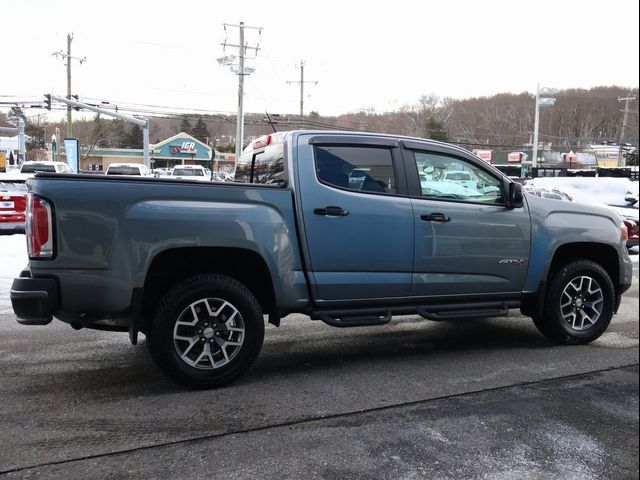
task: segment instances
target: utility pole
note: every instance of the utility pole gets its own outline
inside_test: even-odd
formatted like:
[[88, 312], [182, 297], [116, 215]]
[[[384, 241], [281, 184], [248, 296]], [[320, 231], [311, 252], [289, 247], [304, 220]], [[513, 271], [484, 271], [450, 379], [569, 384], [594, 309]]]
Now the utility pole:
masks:
[[626, 134], [628, 127], [628, 113], [630, 112], [629, 107], [630, 102], [637, 98], [634, 96], [628, 96], [630, 97], [618, 98], [618, 102], [625, 101], [625, 106], [624, 110], [620, 110], [624, 113], [623, 122], [619, 143], [623, 144], [626, 138]]
[[556, 99], [548, 96], [557, 92], [556, 88], [545, 87], [541, 88], [538, 82], [536, 91], [535, 104], [534, 131], [533, 138], [532, 167], [537, 169], [538, 165], [537, 161], [538, 151], [538, 137], [540, 108], [544, 106], [550, 106], [555, 105]]
[[223, 53], [226, 47], [238, 48], [238, 59], [233, 55], [226, 55], [217, 59], [219, 64], [225, 66], [229, 66], [232, 72], [238, 75], [238, 107], [236, 137], [236, 148], [235, 152], [237, 161], [242, 153], [244, 133], [244, 113], [243, 108], [244, 86], [244, 76], [249, 75], [256, 70], [252, 67], [245, 67], [246, 50], [255, 50], [255, 57], [260, 49], [258, 44], [251, 46], [245, 43], [245, 29], [251, 29], [258, 30], [261, 36], [262, 27], [246, 26], [243, 21], [237, 25], [233, 24], [223, 24], [225, 31], [227, 26], [239, 29], [239, 43], [236, 45], [225, 42], [221, 44], [223, 47]]
[[619, 143], [618, 166], [624, 166], [623, 148], [624, 142], [626, 138], [626, 133], [628, 126], [629, 102], [635, 100], [636, 96], [627, 96], [629, 97], [618, 98], [618, 102], [625, 101], [625, 106], [624, 110], [620, 110], [624, 113], [622, 126]]
[[244, 85], [244, 74], [245, 70], [244, 63], [245, 56], [244, 41], [244, 22], [240, 22], [239, 27], [239, 64], [238, 85], [238, 110], [237, 117], [236, 140], [236, 159], [239, 159], [241, 155], [243, 146], [244, 130], [244, 114], [243, 107]]
[[[71, 60], [77, 60], [81, 64], [86, 61], [86, 57], [81, 58], [72, 56], [71, 53], [71, 44], [73, 37], [70, 33], [67, 36], [67, 54], [61, 51], [51, 54], [57, 58], [59, 57], [66, 60], [67, 80], [67, 96], [66, 98], [70, 100], [72, 96], [71, 91]], [[67, 138], [73, 138], [72, 116], [71, 112], [73, 108], [69, 105], [67, 105]]]
[[305, 64], [304, 60], [301, 60], [300, 65], [300, 81], [287, 81], [287, 85], [298, 83], [300, 87], [300, 103], [299, 124], [299, 128], [302, 128], [303, 121], [304, 115], [304, 83], [312, 83], [317, 86], [318, 81], [304, 81], [304, 68]]

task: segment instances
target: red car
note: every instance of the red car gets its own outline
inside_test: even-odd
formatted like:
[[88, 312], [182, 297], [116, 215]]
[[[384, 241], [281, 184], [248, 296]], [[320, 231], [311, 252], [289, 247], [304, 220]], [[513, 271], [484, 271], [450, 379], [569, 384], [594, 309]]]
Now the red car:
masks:
[[25, 217], [27, 188], [23, 180], [13, 179], [5, 179], [0, 176], [0, 234], [6, 233], [25, 232]]

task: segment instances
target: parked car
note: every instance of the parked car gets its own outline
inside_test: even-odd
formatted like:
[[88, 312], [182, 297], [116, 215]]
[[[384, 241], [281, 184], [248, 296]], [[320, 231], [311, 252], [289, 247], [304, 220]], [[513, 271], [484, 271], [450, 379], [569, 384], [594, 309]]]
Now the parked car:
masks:
[[105, 174], [108, 175], [135, 176], [154, 176], [150, 169], [143, 164], [133, 163], [111, 163], [107, 168]]
[[448, 171], [444, 173], [443, 181], [447, 182], [451, 182], [468, 188], [477, 189], [478, 181], [472, 176], [470, 172], [464, 171]]
[[582, 190], [569, 187], [563, 187], [559, 186], [553, 187], [537, 187], [531, 184], [527, 184], [524, 188], [525, 192], [544, 198], [593, 205], [603, 206], [617, 212], [621, 217], [627, 229], [628, 238], [626, 244], [629, 249], [639, 245], [639, 238], [640, 224], [637, 207], [622, 207], [609, 205], [603, 202], [596, 196], [589, 195]]
[[12, 233], [25, 231], [25, 216], [27, 188], [24, 179], [17, 178], [13, 177], [0, 177], [0, 233]]
[[234, 177], [233, 173], [229, 172], [222, 171], [218, 171], [217, 173], [220, 180], [221, 181], [229, 182], [233, 182], [235, 178]]
[[207, 173], [206, 169], [199, 165], [179, 165], [174, 167], [172, 171], [171, 178], [184, 180], [199, 181], [208, 181], [212, 178]]
[[20, 170], [20, 174], [34, 174], [39, 172], [52, 173], [74, 173], [73, 169], [63, 162], [49, 161], [26, 161], [21, 165]]
[[533, 179], [529, 179], [524, 183], [529, 187], [538, 187], [562, 189], [569, 188], [583, 193], [588, 196], [608, 205], [625, 207], [632, 206], [637, 199], [638, 195], [638, 182], [630, 180], [626, 178], [602, 177], [541, 177]]
[[152, 170], [152, 174], [153, 173], [155, 177], [165, 177], [171, 175], [171, 168], [157, 168]]

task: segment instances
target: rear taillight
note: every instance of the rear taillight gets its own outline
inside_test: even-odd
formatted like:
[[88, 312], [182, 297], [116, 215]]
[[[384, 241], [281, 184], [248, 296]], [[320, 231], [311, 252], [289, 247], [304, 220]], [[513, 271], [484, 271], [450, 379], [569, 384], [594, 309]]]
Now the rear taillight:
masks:
[[28, 250], [29, 258], [49, 258], [53, 256], [52, 208], [50, 203], [44, 199], [30, 192], [27, 199], [27, 210], [26, 227]]
[[272, 139], [272, 135], [266, 135], [254, 141], [253, 146], [254, 150], [262, 148], [267, 146], [271, 144]]
[[626, 221], [623, 221], [620, 226], [620, 237], [622, 241], [622, 242], [626, 243], [628, 241], [629, 237], [629, 232]]

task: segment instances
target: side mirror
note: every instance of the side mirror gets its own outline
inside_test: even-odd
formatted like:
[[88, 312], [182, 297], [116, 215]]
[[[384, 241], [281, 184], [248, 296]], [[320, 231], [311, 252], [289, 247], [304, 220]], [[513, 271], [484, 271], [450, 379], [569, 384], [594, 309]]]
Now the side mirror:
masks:
[[509, 185], [509, 197], [508, 206], [511, 208], [521, 208], [523, 205], [523, 193], [522, 184], [515, 182], [511, 182]]

